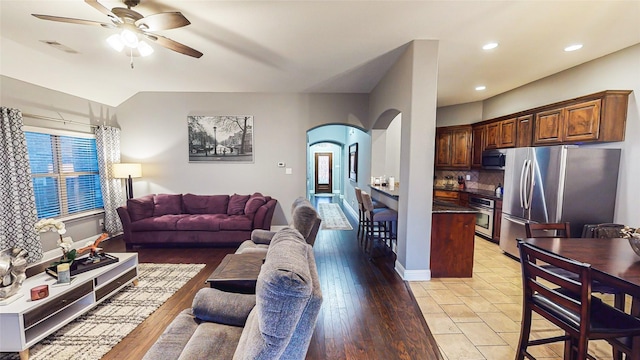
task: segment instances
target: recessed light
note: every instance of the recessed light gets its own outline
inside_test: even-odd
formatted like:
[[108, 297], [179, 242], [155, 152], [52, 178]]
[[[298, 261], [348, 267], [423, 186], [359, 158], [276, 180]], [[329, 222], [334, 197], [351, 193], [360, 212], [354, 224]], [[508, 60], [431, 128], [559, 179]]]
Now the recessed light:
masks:
[[488, 50], [496, 48], [498, 45], [498, 43], [494, 42], [493, 42], [485, 44], [482, 48], [484, 50]]
[[486, 86], [478, 86], [474, 89], [477, 91], [481, 91], [486, 89]]
[[573, 44], [575, 45], [571, 45], [564, 48], [564, 51], [567, 52], [575, 51], [580, 49], [584, 46], [581, 44]]

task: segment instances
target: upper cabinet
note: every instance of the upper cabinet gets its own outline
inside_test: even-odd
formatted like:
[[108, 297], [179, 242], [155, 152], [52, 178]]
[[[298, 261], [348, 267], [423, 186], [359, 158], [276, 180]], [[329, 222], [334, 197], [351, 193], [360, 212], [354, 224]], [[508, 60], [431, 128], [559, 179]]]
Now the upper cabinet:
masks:
[[516, 143], [516, 119], [514, 118], [492, 122], [486, 125], [486, 132], [485, 149], [491, 149], [502, 148], [515, 147]]
[[548, 145], [587, 142], [600, 142], [623, 141], [624, 135], [629, 91], [607, 91], [564, 102], [558, 105], [543, 109], [535, 114], [533, 137], [533, 145]]
[[461, 126], [443, 127], [437, 128], [436, 135], [435, 168], [462, 169], [469, 169], [471, 165], [471, 126]]
[[482, 153], [485, 149], [485, 143], [486, 125], [481, 125], [475, 126], [475, 124], [472, 128], [472, 158], [471, 167], [477, 168], [482, 166]]
[[437, 128], [436, 137], [436, 152], [435, 167], [445, 169], [462, 169], [479, 168], [482, 164], [482, 152], [487, 149], [536, 146], [590, 142], [611, 142], [624, 140], [629, 95], [631, 91], [626, 90], [614, 91], [610, 90], [535, 108], [472, 125], [444, 127]]
[[517, 130], [516, 131], [517, 135], [516, 142], [516, 147], [527, 147], [531, 146], [532, 142], [532, 131], [533, 115], [524, 115], [526, 116], [521, 116], [516, 119], [516, 126]]

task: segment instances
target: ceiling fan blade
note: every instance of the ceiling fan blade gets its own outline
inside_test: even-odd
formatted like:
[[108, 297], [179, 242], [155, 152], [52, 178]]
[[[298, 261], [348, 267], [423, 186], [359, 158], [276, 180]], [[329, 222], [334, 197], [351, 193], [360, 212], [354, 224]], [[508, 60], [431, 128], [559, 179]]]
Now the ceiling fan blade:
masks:
[[106, 15], [113, 21], [117, 23], [122, 23], [123, 21], [110, 10], [101, 4], [96, 0], [85, 0], [85, 2], [102, 13]]
[[204, 54], [192, 48], [160, 35], [145, 33], [143, 33], [145, 37], [154, 42], [166, 48], [192, 57], [199, 58]]
[[38, 14], [33, 14], [31, 15], [40, 19], [60, 22], [78, 24], [99, 26], [107, 28], [115, 28], [117, 27], [113, 24], [108, 23], [104, 23], [93, 21], [80, 19], [63, 17], [54, 16]]
[[164, 30], [172, 29], [182, 27], [190, 24], [189, 20], [180, 12], [165, 12], [147, 16], [135, 22], [136, 26], [145, 30], [151, 31]]

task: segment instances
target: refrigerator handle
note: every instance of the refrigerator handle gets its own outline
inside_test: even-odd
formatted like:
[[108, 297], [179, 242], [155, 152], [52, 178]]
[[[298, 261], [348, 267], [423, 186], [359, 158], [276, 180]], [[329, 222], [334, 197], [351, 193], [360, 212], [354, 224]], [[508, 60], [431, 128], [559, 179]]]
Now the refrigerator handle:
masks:
[[523, 226], [527, 225], [525, 221], [521, 221], [517, 220], [516, 219], [506, 215], [507, 214], [503, 215], [503, 219], [513, 223]]
[[526, 171], [527, 164], [527, 160], [526, 159], [522, 166], [520, 177], [519, 187], [518, 192], [519, 190], [519, 199], [520, 207], [524, 208], [525, 203], [524, 184], [524, 178]]
[[525, 191], [527, 192], [526, 196], [525, 209], [530, 209], [532, 201], [534, 182], [534, 176], [533, 172], [534, 170], [532, 160], [528, 160], [528, 169], [526, 177], [527, 177], [527, 186]]

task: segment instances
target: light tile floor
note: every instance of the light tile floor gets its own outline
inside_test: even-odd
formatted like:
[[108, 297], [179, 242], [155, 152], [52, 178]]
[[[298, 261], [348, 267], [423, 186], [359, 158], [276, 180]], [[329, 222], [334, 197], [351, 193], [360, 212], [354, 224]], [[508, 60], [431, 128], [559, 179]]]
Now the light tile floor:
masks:
[[[418, 304], [445, 360], [472, 360], [476, 359], [499, 360], [513, 360], [519, 339], [522, 305], [522, 284], [519, 262], [507, 256], [499, 249], [498, 245], [476, 236], [473, 274], [473, 278], [448, 278], [434, 279], [424, 282], [410, 282], [410, 286], [417, 300]], [[532, 329], [532, 339], [559, 335], [563, 334], [556, 326], [534, 313]], [[563, 347], [561, 343], [529, 347], [530, 353], [538, 359], [562, 360]], [[589, 353], [599, 359], [612, 359], [611, 346], [603, 341], [591, 341]], [[604, 296], [605, 301], [612, 302], [612, 297]]]

